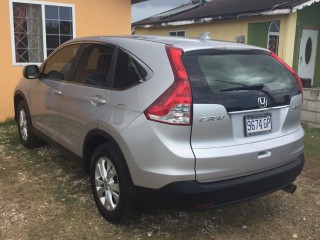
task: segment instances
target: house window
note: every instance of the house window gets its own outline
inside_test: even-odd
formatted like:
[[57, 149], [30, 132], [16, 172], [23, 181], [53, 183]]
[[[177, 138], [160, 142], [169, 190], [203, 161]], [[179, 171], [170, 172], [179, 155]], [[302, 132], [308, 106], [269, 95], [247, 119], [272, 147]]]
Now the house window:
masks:
[[276, 21], [271, 22], [269, 27], [268, 36], [268, 49], [273, 52], [277, 54], [278, 54], [279, 40], [280, 25], [280, 21], [278, 20], [274, 20]]
[[49, 6], [45, 6], [45, 19], [46, 26], [45, 28], [46, 32], [47, 52], [47, 56], [57, 47], [61, 44], [73, 38], [72, 13], [72, 7]]
[[13, 65], [24, 65], [27, 63], [40, 63], [57, 47], [61, 44], [75, 37], [74, 24], [74, 9], [73, 5], [59, 4], [54, 3], [50, 4], [33, 1], [12, 1], [11, 11], [12, 21], [12, 37], [13, 59]]
[[186, 31], [184, 30], [180, 30], [178, 31], [171, 31], [169, 32], [169, 36], [176, 36], [185, 37], [186, 35]]

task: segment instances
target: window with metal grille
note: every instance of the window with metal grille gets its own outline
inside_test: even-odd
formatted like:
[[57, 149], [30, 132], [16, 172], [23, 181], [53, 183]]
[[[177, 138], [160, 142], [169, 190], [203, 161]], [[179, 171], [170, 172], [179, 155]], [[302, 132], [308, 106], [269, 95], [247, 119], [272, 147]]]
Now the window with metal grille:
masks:
[[74, 26], [73, 6], [62, 4], [63, 5], [56, 4], [50, 5], [37, 2], [27, 1], [12, 1], [12, 28], [13, 64], [23, 65], [27, 63], [40, 63], [57, 47], [61, 44], [75, 37]]
[[268, 46], [267, 48], [271, 51], [277, 54], [278, 54], [279, 42], [280, 24], [280, 20], [276, 20], [272, 22], [271, 22], [269, 27], [268, 36]]

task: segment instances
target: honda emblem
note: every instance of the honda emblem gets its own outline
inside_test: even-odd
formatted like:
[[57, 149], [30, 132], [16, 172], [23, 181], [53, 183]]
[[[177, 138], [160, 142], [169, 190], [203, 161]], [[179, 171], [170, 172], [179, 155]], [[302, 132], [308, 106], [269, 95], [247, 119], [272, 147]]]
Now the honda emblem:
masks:
[[267, 98], [265, 97], [259, 97], [258, 100], [258, 106], [261, 108], [266, 108], [268, 104], [267, 102]]

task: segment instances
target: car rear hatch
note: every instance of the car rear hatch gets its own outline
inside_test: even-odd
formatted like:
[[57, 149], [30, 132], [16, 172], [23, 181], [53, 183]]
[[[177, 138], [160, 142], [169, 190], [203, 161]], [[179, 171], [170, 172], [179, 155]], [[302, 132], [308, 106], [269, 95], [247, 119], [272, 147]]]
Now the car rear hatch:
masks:
[[300, 118], [302, 99], [301, 88], [299, 84], [299, 77], [275, 55], [263, 50], [206, 50], [186, 51], [183, 56], [183, 61], [191, 83], [193, 107], [193, 115], [191, 141], [191, 145], [196, 158], [195, 168], [197, 182], [207, 182], [242, 176], [273, 168], [287, 163], [298, 157], [304, 149], [302, 141], [303, 131], [300, 126]]

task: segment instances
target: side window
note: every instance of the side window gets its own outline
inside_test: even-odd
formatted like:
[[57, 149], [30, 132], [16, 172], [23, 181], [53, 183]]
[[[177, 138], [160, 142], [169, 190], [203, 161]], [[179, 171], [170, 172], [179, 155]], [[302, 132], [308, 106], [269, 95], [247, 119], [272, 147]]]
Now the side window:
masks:
[[147, 75], [147, 71], [132, 57], [120, 49], [119, 51], [116, 68], [115, 71], [113, 88], [123, 88], [128, 87], [137, 83], [144, 80], [145, 79]]
[[105, 45], [99, 44], [87, 44], [84, 49], [80, 59], [79, 64], [76, 71], [75, 77], [75, 81], [79, 83], [83, 83], [87, 85], [98, 86], [106, 86], [111, 85], [107, 83], [109, 74], [111, 67], [114, 48]]
[[70, 45], [65, 47], [61, 49], [48, 59], [48, 60], [45, 65], [42, 73], [42, 77], [45, 78], [61, 80], [69, 81], [71, 80], [70, 71], [75, 60], [76, 55], [80, 45], [78, 44], [73, 44], [75, 45]]

